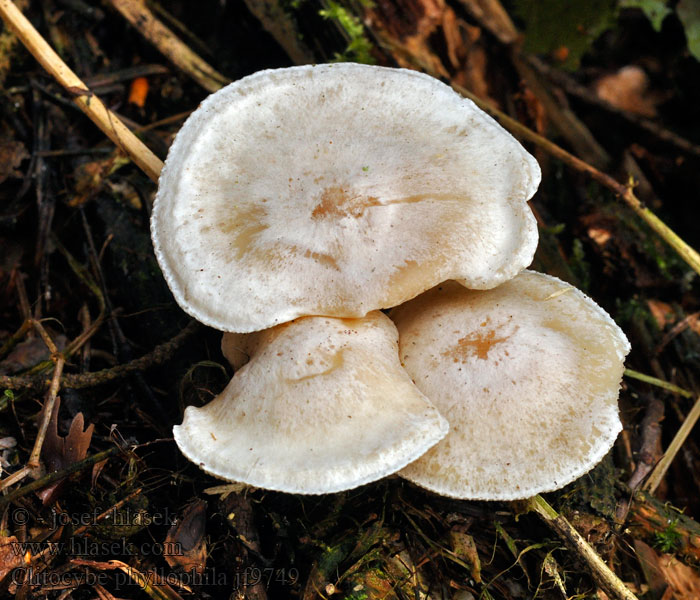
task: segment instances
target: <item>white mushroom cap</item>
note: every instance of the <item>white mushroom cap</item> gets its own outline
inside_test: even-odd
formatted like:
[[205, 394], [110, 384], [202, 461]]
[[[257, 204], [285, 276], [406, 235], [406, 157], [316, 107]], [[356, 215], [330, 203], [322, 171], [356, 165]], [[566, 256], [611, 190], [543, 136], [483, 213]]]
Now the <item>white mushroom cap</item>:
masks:
[[200, 321], [223, 331], [250, 332], [308, 315], [359, 317], [374, 309], [394, 306], [451, 277], [482, 290], [506, 281], [530, 263], [538, 240], [535, 220], [526, 202], [534, 193], [541, 179], [538, 164], [509, 133], [474, 105], [434, 78], [413, 71], [345, 63], [262, 71], [230, 85], [207, 98], [187, 120], [172, 145], [160, 181], [151, 224], [155, 252], [169, 286], [181, 307]]
[[551, 276], [525, 271], [497, 288], [487, 291], [470, 291], [453, 282], [444, 283], [390, 313], [400, 332], [400, 359], [416, 384], [450, 422], [449, 436], [399, 474], [439, 494], [459, 498], [490, 500], [513, 500], [560, 488], [586, 473], [608, 452], [621, 428], [617, 404], [624, 359], [630, 348], [626, 337], [609, 315], [582, 292]]
[[398, 357], [398, 333], [388, 317], [378, 311], [362, 319], [304, 318], [254, 335], [261, 339], [250, 361], [236, 373], [230, 383], [217, 398], [203, 408], [187, 407], [182, 425], [174, 427], [174, 437], [183, 454], [213, 476], [258, 487], [294, 493], [315, 494], [335, 492], [359, 486], [395, 472], [419, 456], [445, 436], [448, 426], [433, 405], [421, 394], [401, 367]]

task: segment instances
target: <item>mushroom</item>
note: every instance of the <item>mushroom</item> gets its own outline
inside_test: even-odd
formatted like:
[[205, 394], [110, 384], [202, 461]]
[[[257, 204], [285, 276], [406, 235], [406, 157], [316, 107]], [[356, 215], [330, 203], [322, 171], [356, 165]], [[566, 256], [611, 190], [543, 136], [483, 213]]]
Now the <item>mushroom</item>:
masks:
[[250, 332], [309, 315], [359, 318], [372, 310], [397, 305], [451, 277], [474, 289], [488, 289], [508, 280], [530, 263], [537, 243], [536, 223], [526, 201], [534, 194], [541, 176], [537, 163], [510, 134], [477, 107], [434, 78], [408, 70], [344, 63], [263, 71], [237, 81], [207, 98], [185, 123], [171, 147], [160, 180], [152, 215], [154, 250], [168, 284], [181, 307], [202, 322], [223, 331]]
[[490, 500], [513, 500], [560, 488], [586, 473], [608, 452], [621, 428], [617, 404], [624, 359], [630, 347], [624, 334], [607, 313], [583, 293], [552, 276], [526, 271], [491, 291], [474, 291], [449, 281], [392, 311], [390, 315], [399, 329], [401, 362], [420, 390], [435, 404], [451, 425], [447, 437], [399, 474], [436, 493], [456, 498]]
[[398, 333], [388, 317], [377, 310], [360, 319], [307, 317], [250, 336], [257, 337], [250, 361], [238, 370], [229, 384], [217, 398], [202, 408], [187, 407], [182, 425], [174, 427], [174, 437], [182, 453], [207, 472], [217, 477], [258, 487], [294, 493], [319, 494], [350, 489], [394, 473], [418, 457], [445, 436], [448, 426], [433, 405], [421, 394], [401, 367], [398, 357]]
[[263, 341], [267, 336], [258, 334], [261, 332], [256, 332], [245, 334], [230, 332], [225, 332], [222, 337], [221, 347], [222, 353], [227, 360], [236, 371], [249, 361], [251, 357], [257, 350], [261, 341]]

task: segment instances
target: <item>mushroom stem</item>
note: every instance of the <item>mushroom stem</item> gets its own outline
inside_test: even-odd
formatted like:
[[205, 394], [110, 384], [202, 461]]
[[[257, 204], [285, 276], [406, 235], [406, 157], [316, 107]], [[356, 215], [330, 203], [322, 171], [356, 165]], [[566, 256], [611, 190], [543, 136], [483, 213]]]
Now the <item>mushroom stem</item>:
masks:
[[595, 550], [562, 515], [558, 514], [554, 509], [542, 496], [538, 494], [527, 501], [528, 509], [537, 513], [544, 521], [588, 566], [596, 582], [613, 598], [620, 600], [637, 600], [637, 598], [605, 563]]
[[42, 66], [66, 89], [80, 109], [151, 179], [156, 182], [163, 165], [162, 161], [126, 127], [126, 125], [93, 94], [82, 81], [61, 59], [11, 0], [0, 0], [0, 16]]

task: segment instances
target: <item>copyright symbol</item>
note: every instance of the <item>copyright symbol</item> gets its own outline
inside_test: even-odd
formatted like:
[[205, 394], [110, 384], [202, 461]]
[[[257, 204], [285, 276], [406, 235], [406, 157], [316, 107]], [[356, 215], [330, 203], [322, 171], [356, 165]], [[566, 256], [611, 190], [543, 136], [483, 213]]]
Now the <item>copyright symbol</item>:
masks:
[[18, 508], [13, 512], [12, 517], [13, 523], [16, 525], [23, 525], [27, 523], [29, 519], [28, 520], [29, 515], [27, 510], [22, 508]]

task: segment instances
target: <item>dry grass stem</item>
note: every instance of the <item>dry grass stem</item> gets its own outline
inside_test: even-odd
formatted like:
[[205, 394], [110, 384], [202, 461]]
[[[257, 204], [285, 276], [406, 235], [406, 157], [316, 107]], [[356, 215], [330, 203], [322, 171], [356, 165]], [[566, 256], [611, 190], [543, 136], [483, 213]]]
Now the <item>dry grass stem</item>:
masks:
[[64, 356], [59, 354], [56, 359], [55, 367], [49, 391], [49, 394], [45, 404], [41, 423], [34, 446], [27, 465], [31, 468], [37, 468], [39, 464], [40, 455], [54, 408], [58, 391], [60, 387], [60, 380], [65, 362]]
[[11, 30], [15, 33], [25, 46], [45, 69], [71, 94], [75, 103], [99, 128], [153, 180], [157, 181], [163, 162], [129, 130], [116, 115], [109, 110], [85, 85], [80, 79], [59, 57], [11, 0], [0, 0], [0, 15]]
[[453, 88], [461, 94], [474, 102], [480, 108], [491, 115], [515, 135], [533, 143], [578, 172], [586, 174], [597, 182], [615, 193], [640, 217], [648, 224], [650, 228], [670, 245], [696, 273], [700, 274], [700, 254], [691, 247], [639, 200], [633, 190], [633, 183], [622, 184], [613, 178], [590, 165], [501, 111], [464, 88], [453, 84]]
[[670, 465], [698, 420], [700, 417], [700, 397], [699, 397], [688, 415], [674, 437], [668, 448], [661, 459], [654, 468], [648, 479], [643, 486], [643, 489], [653, 494], [664, 477]]
[[32, 469], [26, 466], [16, 471], [0, 482], [0, 491], [1, 491], [17, 483], [26, 477], [32, 470]]
[[593, 548], [564, 517], [558, 514], [539, 494], [538, 495], [528, 501], [529, 508], [537, 513], [544, 521], [589, 567], [594, 578], [610, 597], [616, 600], [638, 600], [637, 598], [607, 565]]
[[627, 377], [658, 387], [687, 398], [691, 398], [695, 395], [690, 391], [655, 377], [641, 373], [631, 369], [625, 369], [624, 374]]

